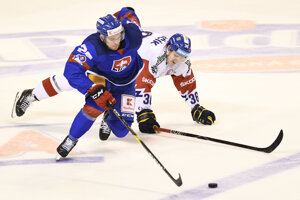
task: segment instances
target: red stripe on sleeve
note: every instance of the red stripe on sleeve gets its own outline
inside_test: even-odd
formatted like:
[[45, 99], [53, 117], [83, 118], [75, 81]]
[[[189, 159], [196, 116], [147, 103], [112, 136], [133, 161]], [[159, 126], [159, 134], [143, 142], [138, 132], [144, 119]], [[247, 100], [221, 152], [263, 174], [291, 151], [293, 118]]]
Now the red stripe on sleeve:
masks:
[[140, 22], [137, 17], [136, 17], [131, 13], [129, 12], [127, 13], [123, 16], [120, 18], [120, 22], [121, 21], [125, 18], [127, 17], [130, 21], [139, 25], [140, 26], [141, 26]]
[[79, 63], [75, 60], [73, 59], [75, 55], [72, 53], [69, 57], [67, 61], [67, 62], [76, 63], [77, 63], [84, 67], [85, 70], [89, 70], [90, 68], [90, 66], [85, 62]]

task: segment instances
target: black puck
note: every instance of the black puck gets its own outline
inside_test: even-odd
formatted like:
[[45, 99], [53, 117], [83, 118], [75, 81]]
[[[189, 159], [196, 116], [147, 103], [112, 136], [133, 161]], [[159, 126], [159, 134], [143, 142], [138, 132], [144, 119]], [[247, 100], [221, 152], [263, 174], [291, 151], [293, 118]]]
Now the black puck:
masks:
[[210, 188], [217, 188], [218, 184], [217, 186], [217, 183], [209, 183], [208, 186]]

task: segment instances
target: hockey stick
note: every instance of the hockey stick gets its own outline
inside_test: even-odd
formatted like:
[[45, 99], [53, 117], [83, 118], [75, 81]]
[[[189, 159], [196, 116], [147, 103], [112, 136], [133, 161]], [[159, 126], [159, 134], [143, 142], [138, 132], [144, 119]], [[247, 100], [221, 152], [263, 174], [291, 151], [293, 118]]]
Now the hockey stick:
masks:
[[170, 178], [171, 178], [174, 183], [179, 187], [182, 185], [182, 180], [179, 172], [179, 178], [175, 179], [162, 164], [150, 150], [145, 144], [133, 130], [128, 124], [120, 115], [116, 109], [115, 109], [111, 103], [111, 102], [108, 101], [107, 103], [108, 105], [116, 116], [125, 126], [133, 135], [137, 140], [146, 150], [156, 161]]
[[258, 151], [267, 153], [271, 153], [281, 142], [283, 138], [283, 130], [281, 130], [279, 134], [275, 140], [270, 146], [263, 148], [256, 147], [242, 144], [237, 143], [224, 140], [217, 139], [204, 136], [187, 133], [179, 131], [162, 128], [155, 127], [155, 130], [159, 132], [165, 132], [169, 133], [174, 134], [191, 137], [199, 139], [207, 140], [215, 142], [242, 148]]

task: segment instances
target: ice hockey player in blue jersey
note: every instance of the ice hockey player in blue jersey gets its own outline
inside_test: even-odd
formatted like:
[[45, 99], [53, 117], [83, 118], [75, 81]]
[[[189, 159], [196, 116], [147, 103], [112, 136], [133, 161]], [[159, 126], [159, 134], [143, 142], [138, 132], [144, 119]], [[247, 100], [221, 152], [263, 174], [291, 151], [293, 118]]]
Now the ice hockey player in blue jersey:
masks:
[[[137, 120], [139, 124], [139, 130], [144, 133], [155, 133], [154, 126], [160, 126], [151, 107], [151, 100], [152, 96], [151, 91], [156, 82], [156, 79], [165, 76], [171, 76], [175, 86], [181, 96], [191, 109], [192, 119], [198, 123], [208, 125], [212, 125], [216, 119], [214, 113], [200, 105], [196, 84], [196, 79], [194, 76], [189, 57], [191, 50], [191, 40], [185, 35], [177, 33], [173, 35], [168, 39], [166, 36], [148, 31], [143, 31], [143, 41], [141, 46], [138, 51], [139, 55], [143, 58], [144, 64], [143, 70], [139, 74], [136, 80], [135, 89], [135, 109], [137, 116]], [[63, 75], [55, 75], [42, 81], [33, 89], [28, 89], [17, 93], [12, 115], [19, 116], [23, 116], [27, 108], [35, 101], [40, 101], [56, 95], [63, 91], [74, 90], [65, 77], [66, 73]], [[128, 8], [114, 14], [121, 21], [128, 20], [132, 23], [140, 24], [139, 20], [133, 12], [127, 14], [128, 10], [135, 11], [131, 8]], [[105, 121], [108, 116], [108, 112], [104, 112], [99, 133], [100, 140], [107, 140], [111, 131]], [[101, 70], [99, 72], [87, 70], [89, 79], [95, 83], [99, 82], [105, 85], [105, 81], [95, 80], [100, 76], [105, 76]], [[124, 101], [128, 104], [126, 107], [127, 113], [130, 104], [130, 109], [133, 100], [126, 95]], [[80, 63], [82, 59], [87, 59], [81, 55], [74, 58]], [[80, 51], [85, 52], [85, 47], [81, 47]], [[74, 62], [73, 55], [70, 58], [70, 62]], [[119, 63], [126, 62], [126, 59]], [[130, 115], [131, 112], [123, 115]], [[85, 61], [82, 66], [86, 66]], [[83, 91], [87, 90], [84, 87]]]
[[[68, 135], [58, 147], [57, 151], [60, 157], [66, 157], [76, 144], [79, 138], [87, 132], [93, 124], [97, 117], [105, 112], [101, 125], [103, 133], [112, 131], [118, 137], [124, 137], [129, 133], [126, 128], [112, 112], [107, 105], [107, 101], [110, 101], [130, 126], [134, 120], [134, 111], [135, 79], [143, 67], [143, 62], [137, 52], [142, 42], [142, 33], [137, 25], [127, 18], [130, 16], [138, 20], [137, 16], [132, 9], [122, 8], [117, 14], [117, 18], [110, 14], [104, 17], [99, 18], [97, 22], [97, 32], [87, 37], [80, 46], [77, 46], [70, 56], [66, 64], [64, 74], [70, 85], [81, 93], [85, 95], [85, 104], [75, 118], [72, 124]], [[90, 78], [86, 74], [97, 75], [97, 80]]]

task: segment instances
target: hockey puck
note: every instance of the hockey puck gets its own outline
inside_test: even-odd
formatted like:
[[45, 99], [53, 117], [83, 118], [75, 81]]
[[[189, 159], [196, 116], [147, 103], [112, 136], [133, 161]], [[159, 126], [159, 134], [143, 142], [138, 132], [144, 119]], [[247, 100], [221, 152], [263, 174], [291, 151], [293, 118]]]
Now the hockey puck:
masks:
[[217, 183], [209, 183], [208, 186], [210, 188], [217, 188], [218, 184], [217, 186]]

